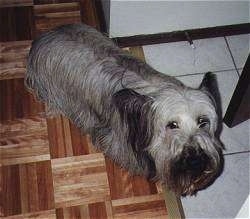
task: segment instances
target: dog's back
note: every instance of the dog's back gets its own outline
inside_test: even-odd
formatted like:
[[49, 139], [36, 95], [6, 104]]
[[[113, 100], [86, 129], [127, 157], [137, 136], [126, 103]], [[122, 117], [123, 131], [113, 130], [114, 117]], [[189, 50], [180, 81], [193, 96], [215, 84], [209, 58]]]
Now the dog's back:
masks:
[[[32, 78], [38, 77], [44, 74], [49, 74], [46, 76], [55, 76], [57, 72], [53, 72], [58, 69], [56, 67], [63, 68], [61, 73], [67, 71], [67, 66], [70, 71], [69, 73], [73, 74], [72, 67], [77, 66], [79, 70], [81, 67], [86, 68], [96, 61], [102, 57], [99, 56], [107, 56], [108, 53], [118, 51], [112, 41], [107, 38], [103, 37], [101, 33], [90, 27], [86, 25], [82, 24], [72, 24], [59, 27], [51, 31], [41, 35], [38, 39], [34, 40], [30, 51], [28, 59], [26, 81], [29, 88], [34, 88], [35, 79]], [[52, 71], [48, 71], [49, 68]]]
[[[29, 54], [27, 66], [26, 83], [27, 87], [34, 90], [40, 99], [53, 104], [63, 96], [67, 99], [69, 93], [73, 99], [79, 95], [73, 92], [83, 90], [82, 95], [86, 97], [91, 96], [83, 93], [86, 92], [90, 92], [94, 96], [97, 91], [104, 85], [105, 81], [111, 81], [107, 74], [97, 74], [106, 66], [115, 61], [110, 54], [120, 53], [119, 49], [113, 44], [113, 42], [94, 29], [84, 24], [75, 24], [62, 26], [42, 35], [32, 43], [32, 46]], [[60, 101], [56, 104], [60, 107]], [[49, 100], [53, 98], [53, 103]], [[106, 78], [100, 79], [102, 76]]]

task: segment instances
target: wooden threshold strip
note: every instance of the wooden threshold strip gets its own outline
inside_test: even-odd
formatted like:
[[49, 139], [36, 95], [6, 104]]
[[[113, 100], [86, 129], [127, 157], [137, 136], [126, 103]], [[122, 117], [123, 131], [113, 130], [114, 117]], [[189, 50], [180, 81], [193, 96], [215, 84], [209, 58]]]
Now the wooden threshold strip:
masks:
[[250, 33], [250, 23], [243, 23], [241, 24], [231, 25], [212, 27], [196, 29], [192, 29], [180, 31], [167, 32], [163, 33], [151, 34], [139, 35], [113, 38], [114, 42], [116, 42], [117, 43], [119, 47], [126, 47], [141, 46], [145, 45], [165, 43], [183, 41], [189, 41], [189, 39], [194, 40], [208, 38], [218, 37], [234, 35], [245, 34]]

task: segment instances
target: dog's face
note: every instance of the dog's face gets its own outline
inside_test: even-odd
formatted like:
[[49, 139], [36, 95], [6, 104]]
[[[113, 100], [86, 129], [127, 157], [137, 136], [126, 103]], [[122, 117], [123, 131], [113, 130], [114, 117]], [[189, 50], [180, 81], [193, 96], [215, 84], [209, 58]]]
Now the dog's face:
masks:
[[168, 86], [156, 92], [150, 97], [146, 95], [142, 95], [130, 89], [125, 89], [118, 92], [114, 98], [115, 104], [118, 108], [125, 125], [128, 130], [127, 136], [129, 144], [131, 145], [139, 164], [145, 169], [149, 170], [147, 176], [155, 176], [165, 183], [178, 194], [185, 195], [192, 195], [211, 184], [219, 174], [223, 168], [222, 146], [220, 142], [216, 137], [216, 132], [220, 115], [217, 107], [219, 99], [214, 92], [218, 93], [217, 85], [213, 86], [217, 81], [209, 76], [205, 76], [198, 90], [182, 86]]
[[155, 162], [157, 173], [160, 179], [178, 194], [187, 195], [195, 194], [199, 190], [205, 187], [212, 182], [221, 169], [222, 161], [221, 153], [222, 147], [220, 143], [215, 137], [215, 133], [217, 129], [217, 122], [218, 120], [216, 110], [212, 100], [206, 93], [201, 90], [190, 89], [186, 89], [178, 91], [166, 89], [154, 103], [155, 113], [154, 135], [150, 146], [148, 149]]

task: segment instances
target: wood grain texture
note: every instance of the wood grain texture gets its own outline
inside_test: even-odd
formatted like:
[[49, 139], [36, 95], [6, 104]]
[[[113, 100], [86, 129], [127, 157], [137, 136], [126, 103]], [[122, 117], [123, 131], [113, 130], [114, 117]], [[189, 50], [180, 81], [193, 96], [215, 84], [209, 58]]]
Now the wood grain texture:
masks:
[[8, 166], [0, 167], [1, 178], [0, 191], [0, 216], [3, 216], [14, 215], [22, 213], [21, 211], [21, 207], [20, 186], [20, 180], [19, 169], [19, 165], [11, 165], [13, 166]]
[[81, 21], [80, 14], [80, 8], [79, 3], [73, 3], [49, 4], [35, 5], [34, 8], [35, 19], [36, 35], [38, 35], [54, 28], [61, 25], [73, 23], [78, 23]]
[[93, 203], [98, 202], [102, 202], [109, 199], [110, 195], [108, 183], [107, 174], [105, 170], [105, 161], [103, 155], [99, 153], [95, 154], [85, 155], [65, 158], [55, 159], [52, 160], [52, 167], [54, 188], [55, 202], [55, 206], [58, 208], [63, 207], [67, 207], [76, 205]]
[[168, 218], [172, 219], [177, 218], [185, 218], [184, 212], [182, 206], [181, 200], [180, 197], [176, 197], [176, 195], [171, 191], [167, 188], [164, 188], [164, 196], [166, 204], [168, 211]]
[[33, 0], [1, 0], [0, 3], [0, 8], [3, 7], [10, 7], [25, 6], [32, 6], [33, 4]]
[[10, 120], [0, 123], [0, 137], [3, 138], [11, 138], [19, 136], [35, 135], [43, 133], [45, 135], [47, 132], [47, 125], [46, 120], [44, 117], [40, 116], [32, 116], [34, 117], [15, 119], [17, 120]]
[[101, 29], [101, 22], [97, 13], [96, 2], [96, 0], [79, 0], [80, 4], [81, 14], [81, 20], [82, 22], [91, 26], [99, 30]]
[[15, 41], [11, 42], [0, 42], [0, 80], [4, 80], [18, 78], [23, 78], [25, 74], [26, 70], [26, 62], [29, 50], [31, 45], [31, 41]]
[[42, 161], [33, 163], [4, 166], [1, 167], [2, 179], [0, 194], [1, 200], [1, 208], [2, 212], [0, 214], [4, 216], [14, 215], [18, 214], [38, 211], [52, 209], [54, 208], [54, 200], [52, 180], [51, 167], [50, 161]]
[[91, 153], [95, 153], [97, 152], [92, 145], [91, 141], [89, 136], [82, 133], [66, 118], [65, 117], [60, 115], [52, 118], [47, 118], [48, 130], [50, 146], [50, 151], [52, 158], [59, 158], [73, 156], [83, 155]]
[[147, 195], [136, 197], [125, 198], [125, 199], [112, 200], [113, 212], [114, 218], [166, 218], [167, 212], [165, 207], [165, 203], [163, 198], [161, 194], [157, 194], [153, 195]]
[[58, 208], [56, 211], [57, 218], [72, 219], [100, 219], [113, 218], [112, 213], [111, 216], [106, 212], [109, 212], [106, 202], [98, 202], [90, 204], [75, 206], [73, 206], [65, 208]]
[[50, 160], [49, 145], [46, 135], [42, 135], [34, 136], [36, 135], [32, 135], [30, 136], [7, 138], [0, 139], [0, 145], [1, 163], [0, 165], [10, 165], [17, 164], [34, 162], [46, 160]]
[[12, 41], [21, 40], [29, 40], [33, 38], [34, 36], [34, 32], [33, 7], [31, 6], [27, 6], [23, 7], [12, 7], [0, 8], [0, 42]]
[[64, 3], [68, 3], [77, 2], [80, 0], [33, 0], [34, 4], [38, 5], [45, 4], [51, 4]]
[[155, 194], [158, 192], [155, 184], [149, 181], [148, 181], [143, 177], [136, 176], [132, 176], [124, 169], [113, 163], [110, 159], [106, 158], [106, 165], [109, 181], [111, 196], [112, 200], [116, 199], [120, 199], [129, 197], [145, 195], [151, 194]]
[[20, 118], [26, 118], [28, 117], [40, 115], [44, 110], [44, 105], [41, 103], [36, 101], [36, 100], [33, 95], [26, 90], [23, 79], [12, 79], [10, 80], [0, 80], [0, 106], [1, 104], [0, 111], [0, 121], [13, 120]]
[[36, 212], [32, 213], [25, 213], [25, 214], [10, 216], [4, 218], [8, 219], [46, 219], [44, 218], [49, 219], [56, 219], [56, 213], [54, 208], [53, 210], [41, 211]]

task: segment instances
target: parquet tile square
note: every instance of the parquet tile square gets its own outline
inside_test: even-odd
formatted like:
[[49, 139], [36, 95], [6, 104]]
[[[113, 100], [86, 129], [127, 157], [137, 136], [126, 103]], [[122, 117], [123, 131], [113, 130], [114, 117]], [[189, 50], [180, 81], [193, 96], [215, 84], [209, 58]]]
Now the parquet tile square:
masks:
[[24, 41], [4, 42], [6, 43], [0, 42], [0, 80], [9, 79], [19, 78], [23, 78], [26, 70], [26, 61], [28, 53], [29, 50], [31, 45], [31, 41], [28, 40]]
[[47, 118], [48, 129], [49, 137], [51, 158], [59, 158], [73, 156], [83, 155], [97, 152], [92, 145], [89, 135], [85, 135], [71, 123], [69, 119], [68, 119], [63, 116], [59, 115], [52, 118]]
[[1, 160], [0, 165], [9, 165], [27, 163], [32, 162], [36, 162], [46, 160], [50, 160], [49, 145], [47, 130], [47, 126], [45, 118], [37, 116], [26, 119], [18, 119], [10, 121], [6, 121], [0, 124], [0, 132], [1, 136], [0, 141], [0, 152]]
[[0, 42], [12, 41], [21, 40], [29, 40], [33, 38], [34, 34], [33, 6], [21, 6], [19, 7], [6, 7], [0, 8], [0, 28], [5, 31], [0, 31]]
[[0, 121], [15, 120], [21, 118], [26, 118], [34, 116], [38, 116], [43, 115], [40, 113], [44, 112], [44, 105], [37, 101], [33, 94], [27, 91], [24, 85], [24, 78], [19, 78], [21, 79], [0, 80], [0, 107], [1, 105], [0, 112]]
[[54, 190], [55, 200], [55, 204], [56, 208], [60, 208], [77, 205], [83, 204], [87, 204], [99, 202], [103, 202], [110, 199], [110, 194], [107, 175], [105, 165], [105, 159], [101, 153], [92, 154], [79, 156], [55, 159], [52, 160], [52, 167]]
[[46, 219], [44, 218], [49, 219], [56, 219], [56, 212], [54, 208], [53, 210], [43, 211], [36, 212], [32, 213], [28, 213], [19, 215], [9, 216], [5, 218], [7, 219]]
[[112, 200], [113, 212], [114, 219], [115, 218], [166, 218], [167, 213], [164, 200], [163, 201], [162, 194], [156, 194], [154, 195], [148, 195], [136, 197], [132, 197], [121, 199], [116, 200]]
[[0, 215], [6, 216], [24, 213], [46, 210], [54, 208], [54, 197], [52, 181], [52, 177], [51, 166], [50, 161], [43, 161], [39, 162], [31, 163], [3, 166], [0, 168], [2, 177], [0, 188], [1, 187], [0, 193], [1, 201], [1, 211]]
[[51, 29], [61, 25], [73, 23], [79, 23], [81, 20], [80, 11], [80, 7], [78, 2], [70, 2], [72, 3], [51, 4], [45, 4], [35, 5], [34, 8], [35, 20], [36, 34], [38, 35]]

